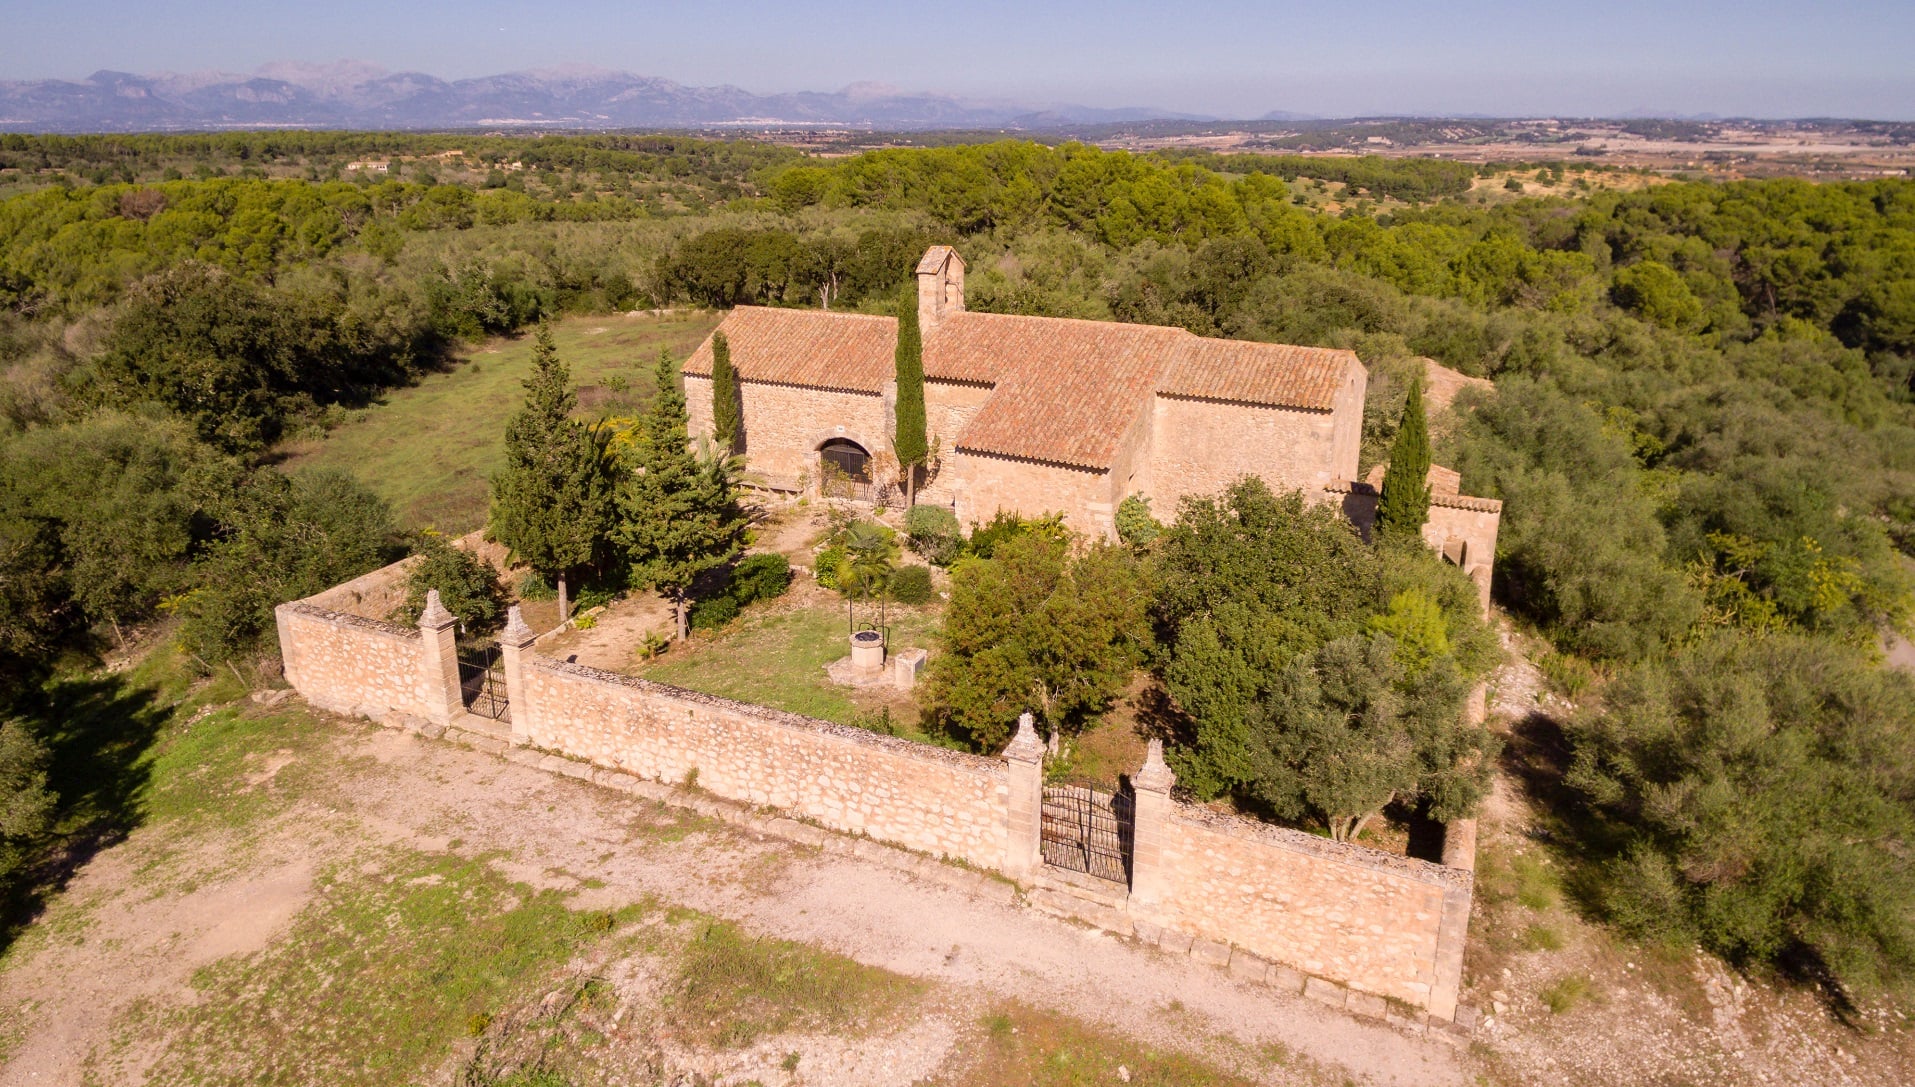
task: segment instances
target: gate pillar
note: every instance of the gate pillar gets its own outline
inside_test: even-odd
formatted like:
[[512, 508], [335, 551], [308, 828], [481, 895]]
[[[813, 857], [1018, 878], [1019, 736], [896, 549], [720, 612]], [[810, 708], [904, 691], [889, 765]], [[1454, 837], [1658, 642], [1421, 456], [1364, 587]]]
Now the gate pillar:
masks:
[[1014, 878], [1026, 878], [1038, 869], [1040, 855], [1044, 746], [1035, 733], [1032, 714], [1026, 712], [1020, 716], [1016, 733], [1003, 752], [1008, 771], [1008, 834], [1004, 871]]
[[1170, 831], [1169, 822], [1171, 807], [1170, 791], [1177, 778], [1164, 761], [1162, 740], [1152, 738], [1144, 766], [1130, 778], [1134, 794], [1130, 903], [1137, 907], [1152, 907], [1160, 903], [1168, 886], [1170, 875], [1166, 853]]
[[507, 623], [500, 636], [501, 661], [506, 683], [511, 722], [511, 740], [514, 745], [525, 745], [531, 741], [532, 713], [524, 679], [524, 655], [530, 651], [536, 636], [523, 619], [520, 607], [513, 604], [509, 610]]
[[430, 590], [418, 623], [421, 633], [422, 655], [422, 693], [428, 714], [435, 724], [448, 725], [464, 713], [465, 707], [458, 666], [456, 636], [456, 619], [443, 605], [437, 590]]

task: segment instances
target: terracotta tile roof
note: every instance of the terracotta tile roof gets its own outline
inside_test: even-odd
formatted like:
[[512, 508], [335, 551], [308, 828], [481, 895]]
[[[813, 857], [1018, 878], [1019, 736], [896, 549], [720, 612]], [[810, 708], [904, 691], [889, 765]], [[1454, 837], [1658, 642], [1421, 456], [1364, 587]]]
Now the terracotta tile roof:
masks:
[[[727, 336], [733, 368], [743, 380], [878, 393], [895, 374], [896, 318], [811, 310], [742, 306], [733, 310], [718, 327]], [[709, 337], [683, 365], [686, 374], [710, 376], [712, 360], [711, 341]]]
[[[959, 312], [924, 330], [926, 379], [991, 384], [994, 392], [954, 442], [956, 448], [1102, 470], [1110, 468], [1121, 442], [1157, 393], [1311, 410], [1332, 410], [1339, 387], [1362, 366], [1353, 352], [1201, 338], [1179, 328], [1082, 320]], [[745, 380], [879, 393], [894, 374], [895, 319], [818, 311], [739, 307], [720, 326], [731, 342], [733, 365]], [[710, 374], [709, 339], [684, 366], [687, 374]]]
[[1123, 438], [1148, 403], [1162, 369], [1181, 339], [1195, 338], [1181, 329], [1080, 320], [969, 313], [950, 315], [926, 336], [926, 377], [994, 382], [994, 392], [954, 442], [959, 449], [1101, 469], [1109, 468]]
[[1324, 411], [1334, 408], [1336, 394], [1353, 369], [1362, 365], [1352, 351], [1191, 337], [1167, 368], [1157, 390], [1166, 394]]

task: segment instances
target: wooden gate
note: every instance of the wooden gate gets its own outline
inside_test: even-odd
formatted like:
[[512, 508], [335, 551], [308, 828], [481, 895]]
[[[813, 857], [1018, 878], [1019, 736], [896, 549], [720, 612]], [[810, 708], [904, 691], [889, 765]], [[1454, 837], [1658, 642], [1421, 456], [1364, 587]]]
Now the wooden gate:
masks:
[[1043, 788], [1040, 827], [1041, 849], [1044, 863], [1128, 886], [1132, 855], [1134, 803], [1128, 792], [1107, 793], [1081, 784], [1048, 784]]

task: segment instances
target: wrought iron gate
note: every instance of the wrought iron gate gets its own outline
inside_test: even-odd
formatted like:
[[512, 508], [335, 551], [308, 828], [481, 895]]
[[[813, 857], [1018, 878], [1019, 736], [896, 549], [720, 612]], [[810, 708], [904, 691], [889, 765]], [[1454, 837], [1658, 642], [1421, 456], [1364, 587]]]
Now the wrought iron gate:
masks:
[[1128, 885], [1133, 841], [1133, 799], [1128, 793], [1106, 793], [1083, 785], [1051, 784], [1043, 787], [1040, 836], [1043, 861], [1053, 866]]
[[496, 644], [460, 647], [458, 661], [461, 690], [466, 707], [473, 714], [501, 721], [510, 721], [507, 684], [503, 673], [500, 647]]

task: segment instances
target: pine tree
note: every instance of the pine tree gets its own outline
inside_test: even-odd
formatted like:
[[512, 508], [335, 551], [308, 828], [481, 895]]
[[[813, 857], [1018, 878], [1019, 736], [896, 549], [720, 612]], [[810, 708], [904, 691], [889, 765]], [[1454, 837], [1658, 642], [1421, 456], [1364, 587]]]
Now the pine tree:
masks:
[[728, 339], [721, 330], [713, 334], [712, 388], [714, 431], [717, 446], [725, 455], [735, 455], [742, 452], [743, 423], [740, 390], [736, 375], [731, 365]]
[[561, 623], [569, 617], [568, 578], [571, 572], [597, 559], [605, 548], [611, 526], [616, 472], [604, 432], [569, 418], [577, 402], [567, 367], [558, 357], [549, 326], [541, 325], [534, 341], [534, 371], [525, 381], [526, 397], [523, 407], [508, 421], [505, 438], [506, 466], [491, 480], [490, 534], [509, 549], [514, 559], [553, 579], [558, 590]]
[[1377, 514], [1378, 534], [1419, 535], [1428, 517], [1430, 498], [1428, 475], [1431, 464], [1430, 446], [1420, 377], [1411, 386], [1385, 474]]
[[913, 507], [919, 470], [925, 465], [928, 453], [922, 344], [915, 291], [908, 289], [901, 295], [895, 361], [896, 393], [893, 447], [905, 480], [907, 509]]
[[736, 500], [736, 483], [731, 460], [721, 454], [702, 459], [689, 450], [685, 402], [670, 355], [662, 352], [657, 367], [657, 395], [640, 424], [632, 450], [632, 469], [623, 480], [618, 493], [619, 524], [613, 536], [629, 563], [634, 585], [655, 589], [672, 600], [677, 637], [688, 635], [688, 591], [698, 576], [727, 562], [741, 552], [746, 519]]

